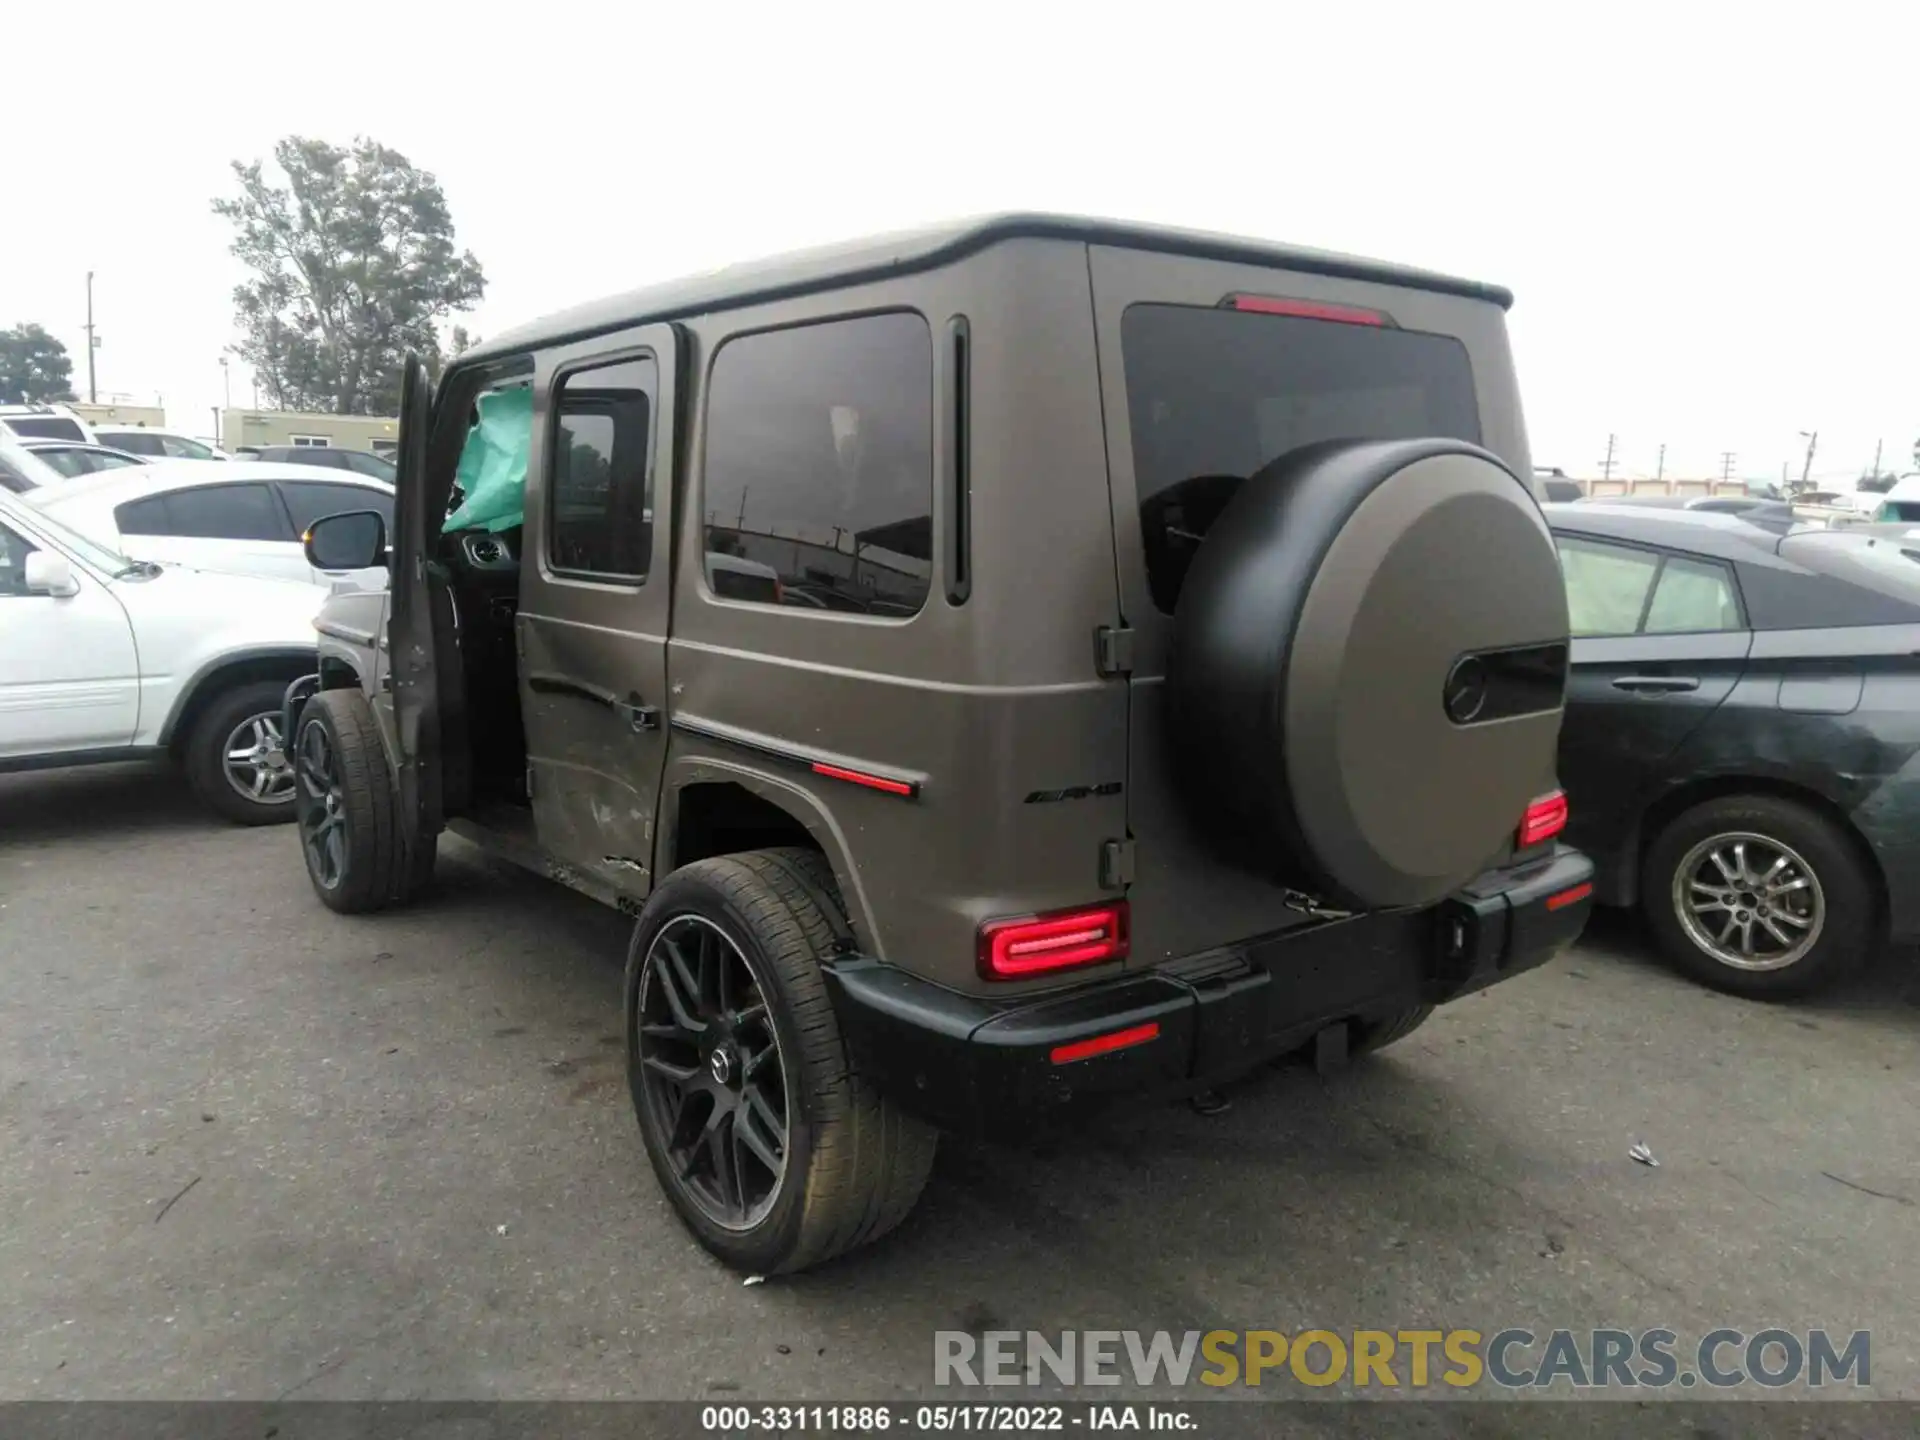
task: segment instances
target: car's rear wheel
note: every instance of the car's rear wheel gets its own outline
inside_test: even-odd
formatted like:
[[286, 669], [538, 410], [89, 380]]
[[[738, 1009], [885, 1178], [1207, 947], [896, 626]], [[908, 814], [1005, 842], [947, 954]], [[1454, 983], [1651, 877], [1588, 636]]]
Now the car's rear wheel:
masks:
[[1877, 930], [1876, 894], [1869, 870], [1846, 835], [1834, 823], [1808, 807], [1776, 796], [1721, 797], [1691, 808], [1666, 826], [1648, 850], [1642, 882], [1642, 904], [1661, 949], [1679, 969], [1714, 988], [1758, 998], [1782, 998], [1806, 993], [1836, 980], [1870, 955]]
[[238, 824], [255, 825], [285, 823], [294, 819], [295, 777], [281, 732], [281, 701], [285, 686], [279, 681], [244, 683], [216, 697], [191, 725], [181, 757], [189, 783], [205, 807]]
[[1391, 1014], [1355, 1022], [1351, 1028], [1349, 1044], [1350, 1052], [1357, 1055], [1376, 1052], [1403, 1039], [1426, 1022], [1435, 1011], [1432, 1005], [1419, 1005]]
[[370, 911], [407, 899], [430, 878], [434, 856], [431, 842], [410, 858], [397, 825], [391, 777], [373, 715], [360, 691], [344, 688], [315, 694], [301, 710], [294, 754], [296, 777], [295, 809], [306, 867], [317, 896], [330, 908], [346, 914]]
[[803, 1269], [882, 1236], [910, 1212], [930, 1169], [937, 1134], [875, 1092], [851, 1065], [819, 967], [847, 933], [829, 871], [816, 853], [782, 849], [707, 859], [674, 872], [653, 894], [635, 927], [627, 968], [626, 1015], [630, 1092], [650, 1161], [671, 1203], [701, 1244], [731, 1266], [757, 1274]]

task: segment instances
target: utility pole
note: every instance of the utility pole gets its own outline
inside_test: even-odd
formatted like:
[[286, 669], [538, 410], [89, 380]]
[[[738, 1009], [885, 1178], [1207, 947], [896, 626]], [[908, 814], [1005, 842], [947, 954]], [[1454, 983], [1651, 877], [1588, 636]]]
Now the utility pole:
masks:
[[1803, 492], [1810, 488], [1810, 475], [1811, 465], [1817, 446], [1818, 431], [1813, 432], [1800, 432], [1809, 442], [1804, 456], [1802, 477], [1800, 488]]
[[1656, 477], [1656, 483], [1663, 481], [1664, 477], [1664, 458], [1666, 446], [1664, 442], [1659, 446]]
[[1723, 482], [1730, 482], [1732, 478], [1732, 469], [1736, 457], [1734, 452], [1723, 452], [1721, 477]]
[[84, 328], [87, 336], [87, 347], [89, 404], [97, 403], [95, 352], [99, 344], [94, 322], [93, 309], [93, 288], [94, 272], [89, 271], [86, 275], [87, 305], [87, 320]]
[[1602, 469], [1603, 479], [1610, 480], [1614, 461], [1617, 437], [1610, 433], [1608, 439], [1606, 455], [1602, 463]]
[[1880, 474], [1883, 441], [1877, 439], [1875, 457], [1870, 475], [1877, 480]]

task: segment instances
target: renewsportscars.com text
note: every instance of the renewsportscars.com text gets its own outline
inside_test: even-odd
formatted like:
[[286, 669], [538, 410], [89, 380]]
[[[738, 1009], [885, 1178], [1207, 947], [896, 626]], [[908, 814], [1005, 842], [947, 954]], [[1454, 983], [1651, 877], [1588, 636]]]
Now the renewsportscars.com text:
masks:
[[934, 1381], [937, 1386], [1103, 1385], [1172, 1386], [1348, 1385], [1357, 1389], [1473, 1388], [1489, 1384], [1508, 1389], [1687, 1389], [1868, 1387], [1871, 1383], [1870, 1332], [1717, 1329], [1688, 1341], [1671, 1329], [1507, 1330], [1427, 1329], [1332, 1331], [1100, 1331], [938, 1331], [934, 1337]]

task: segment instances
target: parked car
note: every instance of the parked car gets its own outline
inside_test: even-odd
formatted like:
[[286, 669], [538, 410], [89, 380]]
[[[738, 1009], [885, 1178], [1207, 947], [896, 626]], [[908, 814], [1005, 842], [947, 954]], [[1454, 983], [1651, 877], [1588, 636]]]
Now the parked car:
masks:
[[1601, 903], [1642, 906], [1661, 949], [1683, 971], [1721, 989], [1752, 996], [1798, 995], [1837, 978], [1887, 938], [1906, 941], [1920, 934], [1920, 589], [1920, 539], [1849, 529], [1763, 527], [1745, 517], [1593, 503], [1546, 508], [1563, 560], [1573, 640], [1559, 768], [1571, 802], [1570, 840], [1595, 857]]
[[325, 474], [301, 467], [235, 462], [214, 467], [200, 462], [157, 461], [136, 467], [83, 477], [31, 492], [26, 499], [71, 527], [133, 557], [226, 573], [258, 575], [309, 582], [385, 585], [385, 570], [318, 572], [307, 562], [300, 536], [318, 517], [343, 511], [372, 510], [391, 520], [393, 488], [354, 476]]
[[144, 457], [105, 445], [63, 440], [23, 440], [21, 446], [62, 476], [68, 478], [145, 463]]
[[[1578, 936], [1589, 906], [1591, 863], [1556, 842], [1566, 811], [1554, 778], [1567, 642], [1565, 591], [1533, 490], [1499, 288], [1239, 239], [1058, 218], [1015, 217], [872, 241], [615, 298], [503, 335], [455, 359], [433, 393], [417, 360], [406, 367], [396, 519], [341, 514], [311, 528], [308, 555], [322, 569], [391, 562], [392, 593], [334, 594], [320, 615], [321, 669], [288, 691], [307, 878], [324, 905], [349, 913], [401, 902], [427, 882], [440, 830], [450, 827], [635, 916], [624, 1003], [630, 1088], [643, 1140], [665, 1193], [701, 1244], [753, 1273], [804, 1268], [887, 1232], [915, 1203], [941, 1127], [1009, 1133], [1107, 1101], [1211, 1084], [1307, 1043], [1328, 1063], [1402, 1038], [1442, 1003], [1542, 964]], [[495, 536], [445, 530], [465, 445], [495, 504], [518, 453], [527, 563], [501, 569]], [[742, 543], [783, 582], [777, 595], [726, 597], [696, 559]], [[863, 615], [788, 602], [789, 582], [821, 575], [876, 599]], [[538, 375], [528, 401], [486, 405]]]
[[211, 461], [224, 461], [231, 458], [220, 448], [205, 441], [174, 431], [141, 425], [97, 424], [92, 428], [101, 443], [151, 458], [166, 458]]
[[156, 757], [172, 758], [209, 810], [242, 824], [276, 823], [293, 819], [293, 772], [282, 743], [280, 700], [288, 682], [315, 665], [314, 616], [324, 592], [318, 586], [206, 573], [137, 560], [84, 536], [11, 494], [0, 493], [0, 716], [0, 772]]
[[0, 430], [20, 439], [57, 439], [96, 443], [97, 437], [87, 422], [68, 406], [60, 404], [0, 405]]
[[374, 453], [340, 447], [314, 446], [268, 446], [258, 448], [253, 457], [261, 461], [283, 464], [295, 464], [346, 471], [359, 476], [393, 483], [396, 472], [394, 462]]
[[14, 494], [23, 494], [45, 486], [57, 486], [67, 478], [32, 452], [25, 442], [4, 427], [0, 427], [0, 488]]
[[1879, 498], [1872, 511], [1871, 517], [1874, 522], [1920, 522], [1920, 473], [1901, 478]]

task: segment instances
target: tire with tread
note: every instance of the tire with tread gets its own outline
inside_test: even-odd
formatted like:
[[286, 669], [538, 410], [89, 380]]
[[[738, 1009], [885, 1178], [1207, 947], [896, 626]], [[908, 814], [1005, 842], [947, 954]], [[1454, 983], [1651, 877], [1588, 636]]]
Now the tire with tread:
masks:
[[1350, 1053], [1358, 1055], [1376, 1052], [1403, 1039], [1423, 1024], [1434, 1012], [1434, 1005], [1421, 1005], [1371, 1021], [1355, 1023], [1350, 1040]]
[[[1832, 821], [1806, 805], [1771, 794], [1721, 796], [1690, 808], [1668, 823], [1647, 848], [1641, 879], [1641, 906], [1660, 949], [1677, 969], [1710, 987], [1751, 998], [1792, 998], [1835, 983], [1870, 958], [1878, 938], [1879, 897], [1872, 873], [1854, 843]], [[1801, 855], [1815, 874], [1824, 896], [1825, 914], [1820, 938], [1801, 960], [1776, 970], [1743, 970], [1720, 961], [1691, 940], [1672, 902], [1674, 873], [1690, 849], [1714, 835], [1740, 832], [1775, 838]]]
[[[853, 1068], [820, 964], [852, 943], [830, 866], [816, 851], [783, 847], [705, 859], [674, 872], [656, 889], [635, 925], [626, 971], [625, 1018], [630, 1089], [645, 1145], [660, 1184], [683, 1221], [705, 1248], [734, 1268], [758, 1274], [799, 1271], [876, 1240], [905, 1219], [927, 1182], [938, 1132], [888, 1101]], [[783, 1189], [764, 1218], [750, 1230], [732, 1231], [713, 1224], [685, 1194], [643, 1100], [638, 1049], [639, 992], [650, 941], [670, 920], [690, 913], [720, 927], [739, 949], [767, 997], [788, 1075], [789, 1133]]]
[[296, 798], [302, 837], [302, 853], [317, 896], [330, 908], [341, 913], [365, 913], [407, 901], [431, 879], [436, 847], [431, 840], [410, 858], [405, 851], [396, 816], [396, 797], [376, 721], [362, 692], [349, 688], [323, 691], [313, 696], [301, 712], [299, 731], [303, 738], [309, 726], [322, 726], [331, 745], [343, 799], [346, 858], [338, 884], [328, 887], [317, 873], [305, 843], [307, 820], [316, 801], [304, 770], [301, 742], [295, 739]]
[[252, 717], [271, 714], [278, 717], [285, 688], [283, 681], [248, 681], [214, 697], [192, 724], [184, 739], [181, 760], [188, 783], [202, 804], [225, 819], [244, 825], [284, 824], [294, 819], [295, 807], [290, 801], [264, 802], [243, 797], [228, 782], [225, 772], [226, 742], [238, 726]]

